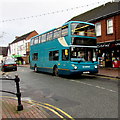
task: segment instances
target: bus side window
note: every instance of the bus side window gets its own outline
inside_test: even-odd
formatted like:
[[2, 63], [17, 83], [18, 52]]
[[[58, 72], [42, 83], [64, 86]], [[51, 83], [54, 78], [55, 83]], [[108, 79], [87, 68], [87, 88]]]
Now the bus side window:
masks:
[[54, 39], [53, 38], [53, 31], [52, 31], [48, 33], [47, 34], [47, 41]]
[[33, 45], [33, 40], [35, 39], [31, 39], [30, 44], [31, 45]]
[[41, 43], [41, 36], [39, 36], [39, 43]]
[[68, 25], [64, 26], [62, 28], [62, 37], [69, 35], [68, 34]]
[[41, 40], [41, 42], [45, 42], [46, 40], [46, 34], [44, 34], [40, 37], [42, 37]]
[[61, 37], [61, 29], [59, 28], [55, 30], [54, 31], [54, 38], [53, 36], [54, 39], [57, 38]]
[[58, 61], [59, 59], [59, 51], [58, 50], [56, 51], [50, 51], [49, 54], [49, 61]]
[[68, 61], [69, 59], [69, 50], [68, 49], [64, 49], [63, 51], [62, 49], [62, 60], [64, 61]]
[[39, 42], [39, 38], [37, 36], [34, 40], [34, 44], [38, 44]]
[[38, 59], [38, 53], [34, 53], [32, 57], [32, 60], [37, 61]]
[[33, 39], [32, 40], [32, 45], [34, 45], [35, 38]]

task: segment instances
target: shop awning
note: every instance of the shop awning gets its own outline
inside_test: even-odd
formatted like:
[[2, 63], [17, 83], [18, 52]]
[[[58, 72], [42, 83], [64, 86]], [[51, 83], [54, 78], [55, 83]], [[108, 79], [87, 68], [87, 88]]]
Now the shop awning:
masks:
[[18, 57], [22, 57], [22, 55], [12, 55], [12, 57], [17, 58]]

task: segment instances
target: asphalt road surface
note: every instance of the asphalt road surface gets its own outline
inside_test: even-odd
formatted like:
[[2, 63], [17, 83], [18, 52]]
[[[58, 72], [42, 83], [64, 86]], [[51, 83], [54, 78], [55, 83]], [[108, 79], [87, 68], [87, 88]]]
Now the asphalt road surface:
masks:
[[[118, 80], [115, 78], [104, 77], [102, 76], [88, 75], [86, 74], [76, 78], [74, 76], [73, 78], [59, 77], [52, 76], [51, 74], [40, 73], [36, 73], [28, 68], [26, 67], [18, 67], [18, 71], [16, 72], [8, 72], [6, 73], [12, 77], [16, 74], [18, 74], [21, 80], [20, 84], [21, 88], [22, 96], [25, 99], [29, 99], [34, 100], [40, 102], [48, 103], [57, 107], [68, 113], [70, 115], [75, 118], [118, 118]], [[2, 82], [2, 89], [4, 90], [8, 89], [7, 90], [15, 92], [16, 91], [15, 86], [14, 88], [15, 84], [13, 81], [6, 81]], [[12, 95], [4, 93], [3, 94], [3, 95], [12, 96]]]

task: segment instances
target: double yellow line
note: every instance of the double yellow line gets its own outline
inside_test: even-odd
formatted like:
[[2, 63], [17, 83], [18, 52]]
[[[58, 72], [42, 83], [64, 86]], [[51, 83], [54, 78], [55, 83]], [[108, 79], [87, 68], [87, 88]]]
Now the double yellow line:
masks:
[[[47, 109], [59, 117], [59, 118], [62, 118], [62, 119], [67, 120], [65, 118], [68, 118], [72, 120], [76, 120], [74, 118], [72, 118], [73, 117], [68, 114], [59, 108], [56, 107], [47, 103], [37, 102], [38, 101], [30, 100], [30, 101], [22, 101], [22, 102], [25, 102], [30, 104], [34, 104], [43, 108]], [[9, 96], [0, 96], [1, 97], [3, 98], [15, 99], [16, 100], [17, 98], [16, 97], [9, 97]], [[62, 113], [62, 115], [60, 113]], [[64, 115], [64, 116], [63, 116]]]

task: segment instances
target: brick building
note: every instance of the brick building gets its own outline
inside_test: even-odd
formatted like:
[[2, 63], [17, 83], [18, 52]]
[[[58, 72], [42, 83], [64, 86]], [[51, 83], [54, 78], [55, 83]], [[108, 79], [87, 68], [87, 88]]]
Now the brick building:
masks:
[[29, 59], [30, 45], [30, 38], [36, 35], [38, 35], [38, 34], [35, 30], [33, 31], [18, 37], [17, 35], [16, 38], [13, 42], [9, 44], [8, 52], [8, 56], [12, 56], [15, 57], [19, 62], [20, 60], [22, 64], [24, 60], [25, 63], [29, 63]]
[[100, 62], [100, 66], [105, 67], [116, 67], [114, 68], [120, 67], [120, 2], [119, 0], [116, 2], [110, 2], [89, 11], [72, 18], [70, 21], [85, 21], [94, 23], [96, 28], [97, 43], [98, 47], [98, 55]]

